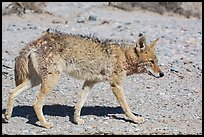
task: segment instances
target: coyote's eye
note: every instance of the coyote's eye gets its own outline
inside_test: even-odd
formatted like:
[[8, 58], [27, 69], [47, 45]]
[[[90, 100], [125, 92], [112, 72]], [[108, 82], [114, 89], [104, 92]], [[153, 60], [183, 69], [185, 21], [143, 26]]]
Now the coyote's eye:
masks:
[[153, 64], [154, 64], [154, 61], [152, 60], [148, 60]]

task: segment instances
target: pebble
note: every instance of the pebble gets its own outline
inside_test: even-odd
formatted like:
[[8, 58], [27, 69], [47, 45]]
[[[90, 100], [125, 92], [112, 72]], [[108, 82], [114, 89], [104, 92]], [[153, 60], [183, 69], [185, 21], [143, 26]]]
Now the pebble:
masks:
[[97, 16], [92, 15], [90, 16], [89, 16], [88, 20], [92, 21], [96, 21], [97, 20]]
[[203, 90], [197, 88], [197, 89], [192, 90], [196, 93], [199, 93]]
[[179, 71], [179, 67], [174, 65], [172, 66], [171, 66], [170, 70], [171, 72], [175, 72], [178, 73]]
[[77, 23], [85, 23], [85, 19], [81, 18], [80, 17], [77, 21]]

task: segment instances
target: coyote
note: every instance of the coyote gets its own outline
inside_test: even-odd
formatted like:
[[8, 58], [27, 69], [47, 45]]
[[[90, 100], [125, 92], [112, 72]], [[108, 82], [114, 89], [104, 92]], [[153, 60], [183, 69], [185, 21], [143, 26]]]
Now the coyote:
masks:
[[123, 90], [121, 86], [122, 80], [125, 76], [131, 75], [135, 73], [147, 73], [157, 78], [164, 76], [158, 65], [158, 61], [154, 51], [154, 47], [158, 40], [158, 38], [151, 43], [147, 45], [145, 36], [140, 33], [137, 41], [133, 44], [123, 44], [111, 43], [106, 41], [102, 41], [95, 37], [86, 36], [70, 34], [66, 34], [48, 29], [40, 38], [28, 44], [19, 52], [19, 56], [15, 60], [15, 76], [16, 88], [12, 89], [8, 99], [7, 108], [5, 114], [5, 120], [7, 121], [11, 116], [13, 108], [14, 98], [27, 89], [37, 86], [41, 83], [41, 88], [33, 107], [38, 118], [43, 127], [48, 128], [53, 127], [53, 124], [46, 121], [42, 110], [43, 104], [43, 100], [48, 93], [57, 85], [60, 75], [64, 72], [76, 78], [85, 80], [84, 84], [81, 91], [79, 99], [76, 104], [74, 115], [74, 123], [79, 124], [84, 124], [84, 121], [80, 117], [81, 110], [90, 91], [96, 83], [104, 81], [109, 81], [112, 90], [124, 112], [127, 117], [131, 119], [135, 123], [140, 123], [144, 122], [144, 118], [133, 114], [125, 98]]

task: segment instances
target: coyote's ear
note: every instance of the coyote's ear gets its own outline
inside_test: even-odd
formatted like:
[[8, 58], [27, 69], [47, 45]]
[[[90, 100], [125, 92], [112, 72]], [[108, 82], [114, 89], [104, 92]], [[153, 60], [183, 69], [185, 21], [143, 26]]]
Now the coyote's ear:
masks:
[[159, 39], [158, 37], [157, 39], [153, 41], [150, 45], [151, 48], [155, 48], [154, 47]]
[[136, 43], [136, 48], [137, 52], [141, 52], [145, 50], [147, 45], [146, 43], [146, 39], [144, 35], [140, 33], [139, 36], [139, 38], [137, 42]]

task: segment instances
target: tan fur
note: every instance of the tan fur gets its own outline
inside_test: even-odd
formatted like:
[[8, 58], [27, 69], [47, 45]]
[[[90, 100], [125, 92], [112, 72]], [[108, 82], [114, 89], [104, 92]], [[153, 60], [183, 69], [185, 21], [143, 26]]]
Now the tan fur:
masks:
[[74, 122], [78, 124], [82, 124], [85, 122], [80, 117], [81, 109], [91, 89], [96, 83], [104, 81], [109, 81], [113, 92], [126, 115], [129, 118], [136, 123], [143, 123], [145, 118], [134, 115], [129, 107], [125, 98], [121, 84], [124, 77], [136, 73], [142, 73], [147, 72], [156, 77], [162, 77], [163, 75], [157, 64], [156, 56], [154, 53], [154, 46], [157, 40], [148, 45], [147, 46], [145, 38], [142, 34], [134, 45], [121, 45], [99, 41], [97, 38], [87, 37], [78, 35], [64, 34], [57, 32], [51, 32], [48, 30], [38, 39], [30, 43], [21, 50], [18, 57], [16, 58], [15, 71], [16, 83], [17, 87], [12, 90], [8, 102], [7, 109], [5, 113], [5, 118], [7, 119], [11, 117], [13, 106], [14, 98], [23, 91], [30, 88], [41, 84], [41, 89], [34, 104], [34, 109], [39, 120], [44, 127], [51, 128], [53, 125], [45, 120], [42, 110], [43, 104], [43, 100], [47, 93], [53, 89], [57, 84], [61, 74], [65, 73], [76, 78], [85, 80], [79, 99], [75, 107], [74, 118]]

